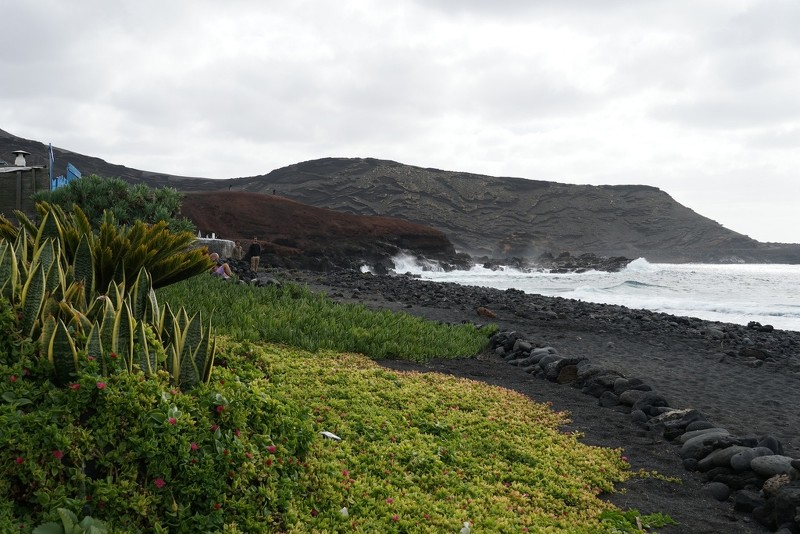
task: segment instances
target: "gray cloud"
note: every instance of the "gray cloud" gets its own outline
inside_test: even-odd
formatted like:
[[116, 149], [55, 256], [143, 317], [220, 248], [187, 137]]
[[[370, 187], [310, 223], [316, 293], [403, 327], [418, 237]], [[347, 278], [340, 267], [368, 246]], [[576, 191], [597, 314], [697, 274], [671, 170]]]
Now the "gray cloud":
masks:
[[[605, 2], [434, 0], [388, 3], [366, 0], [279, 2], [184, 0], [116, 4], [94, 0], [58, 4], [42, 0], [13, 0], [4, 9], [5, 30], [0, 34], [2, 85], [0, 89], [0, 129], [134, 167], [186, 175], [222, 177], [260, 174], [290, 163], [326, 156], [373, 156], [437, 168], [583, 183], [647, 183], [672, 192], [698, 212], [722, 218], [722, 224], [764, 240], [800, 241], [796, 208], [786, 194], [758, 200], [773, 205], [755, 217], [719, 207], [748, 205], [753, 175], [772, 190], [795, 191], [793, 172], [799, 167], [800, 106], [795, 93], [800, 81], [800, 5], [793, 0], [619, 1]], [[795, 217], [794, 230], [784, 229], [786, 217]], [[708, 192], [725, 189], [724, 200]]]

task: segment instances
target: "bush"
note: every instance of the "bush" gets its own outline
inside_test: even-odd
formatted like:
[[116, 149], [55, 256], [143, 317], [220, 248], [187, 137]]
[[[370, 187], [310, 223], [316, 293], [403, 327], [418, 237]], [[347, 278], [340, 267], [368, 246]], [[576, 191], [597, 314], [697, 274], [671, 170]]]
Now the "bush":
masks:
[[57, 190], [39, 192], [33, 196], [35, 201], [46, 201], [60, 206], [70, 212], [75, 204], [83, 209], [94, 228], [99, 228], [102, 223], [104, 210], [110, 210], [121, 225], [132, 225], [137, 221], [152, 224], [164, 221], [172, 232], [188, 231], [195, 234], [196, 228], [192, 222], [185, 218], [179, 216], [183, 195], [173, 188], [159, 188], [153, 189], [144, 184], [131, 185], [119, 178], [106, 178], [96, 175], [90, 175], [73, 181]]
[[237, 370], [215, 369], [213, 383], [196, 387], [187, 395], [172, 387], [165, 372], [146, 379], [142, 375], [123, 373], [102, 377], [93, 361], [67, 388], [56, 388], [46, 379], [48, 371], [27, 360], [12, 366], [0, 365], [0, 532], [29, 531], [32, 525], [59, 520], [59, 507], [104, 521], [114, 528], [129, 531], [209, 532], [222, 530], [227, 522], [247, 531], [281, 530], [298, 492], [297, 480], [306, 467], [304, 460], [313, 436], [308, 418], [296, 402], [288, 400], [261, 371]]

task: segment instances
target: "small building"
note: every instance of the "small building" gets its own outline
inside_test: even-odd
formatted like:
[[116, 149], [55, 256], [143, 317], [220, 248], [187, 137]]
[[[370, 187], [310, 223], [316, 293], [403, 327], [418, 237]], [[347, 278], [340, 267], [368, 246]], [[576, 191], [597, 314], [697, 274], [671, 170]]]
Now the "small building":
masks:
[[[32, 219], [36, 217], [35, 204], [31, 197], [34, 193], [50, 190], [50, 181], [48, 167], [41, 165], [29, 165], [26, 158], [31, 154], [23, 150], [16, 150], [12, 152], [15, 156], [13, 165], [0, 165], [0, 214], [12, 221], [16, 221], [14, 210], [20, 210]], [[7, 159], [5, 154], [0, 154], [0, 159]]]

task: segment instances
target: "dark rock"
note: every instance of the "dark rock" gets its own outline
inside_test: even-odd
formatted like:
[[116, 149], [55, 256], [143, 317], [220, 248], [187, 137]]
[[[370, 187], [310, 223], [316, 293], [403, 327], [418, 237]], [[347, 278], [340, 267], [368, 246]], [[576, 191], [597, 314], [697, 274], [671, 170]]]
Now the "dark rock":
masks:
[[556, 382], [563, 385], [566, 384], [573, 384], [577, 382], [577, 365], [566, 365], [561, 368], [557, 377]]
[[751, 461], [755, 458], [761, 456], [767, 456], [775, 453], [770, 449], [765, 447], [751, 447], [740, 452], [731, 457], [730, 461], [731, 467], [737, 471], [745, 471], [751, 469]]
[[619, 396], [621, 403], [628, 406], [632, 406], [646, 395], [648, 392], [640, 390], [629, 389], [622, 392]]
[[668, 407], [668, 401], [660, 394], [650, 391], [645, 391], [643, 395], [633, 404], [632, 409], [640, 409], [650, 416], [655, 414], [651, 411], [655, 408], [662, 407]]
[[621, 377], [614, 381], [614, 394], [620, 395], [624, 392], [631, 389], [646, 391], [651, 391], [652, 389], [649, 385], [645, 384], [641, 379], [637, 378], [628, 379], [623, 377]]
[[731, 490], [725, 484], [718, 482], [710, 482], [706, 487], [706, 488], [715, 500], [722, 502], [726, 501], [731, 494]]
[[791, 464], [792, 458], [780, 455], [767, 455], [755, 457], [750, 461], [750, 468], [764, 478], [768, 478], [780, 474], [790, 474], [792, 470]]
[[746, 513], [752, 513], [755, 508], [764, 506], [766, 501], [760, 494], [759, 492], [751, 490], [742, 490], [737, 492], [734, 498], [734, 510]]
[[637, 423], [645, 423], [648, 421], [648, 417], [643, 411], [639, 410], [632, 410], [630, 414], [632, 422]]
[[713, 423], [703, 420], [699, 420], [689, 423], [686, 427], [686, 431], [689, 432], [699, 430], [709, 429], [714, 427]]
[[707, 471], [715, 467], [731, 467], [731, 458], [735, 455], [744, 451], [751, 450], [750, 448], [738, 445], [734, 445], [723, 449], [718, 449], [712, 452], [708, 455], [700, 460], [698, 464], [698, 469], [701, 471]]
[[768, 435], [763, 438], [758, 442], [757, 446], [762, 447], [766, 447], [773, 451], [777, 455], [783, 455], [784, 451], [783, 447], [781, 443], [778, 439], [773, 436]]
[[779, 490], [776, 496], [768, 500], [763, 508], [763, 512], [756, 518], [768, 527], [774, 530], [784, 524], [796, 523], [797, 509], [800, 505], [800, 486], [786, 486]]
[[705, 474], [711, 480], [723, 483], [733, 490], [741, 490], [746, 488], [758, 489], [763, 482], [763, 478], [752, 471], [739, 472], [735, 472], [729, 468], [715, 468]]
[[620, 405], [619, 397], [610, 391], [606, 391], [602, 393], [599, 399], [598, 404], [603, 407], [610, 407]]

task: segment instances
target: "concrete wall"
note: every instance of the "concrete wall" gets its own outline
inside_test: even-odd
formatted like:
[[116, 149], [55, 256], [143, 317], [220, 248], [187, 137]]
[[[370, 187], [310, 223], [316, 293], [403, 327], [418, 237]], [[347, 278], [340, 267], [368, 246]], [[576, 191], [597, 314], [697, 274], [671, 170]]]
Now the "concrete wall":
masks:
[[34, 202], [29, 198], [36, 192], [49, 191], [49, 176], [47, 168], [36, 167], [18, 171], [0, 172], [0, 214], [13, 222], [17, 222], [13, 211], [19, 209], [33, 219], [36, 215]]
[[197, 238], [197, 241], [200, 246], [206, 246], [210, 253], [217, 252], [221, 258], [226, 259], [231, 257], [235, 244], [233, 240], [229, 240], [206, 238]]

